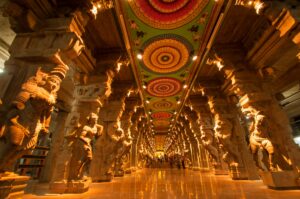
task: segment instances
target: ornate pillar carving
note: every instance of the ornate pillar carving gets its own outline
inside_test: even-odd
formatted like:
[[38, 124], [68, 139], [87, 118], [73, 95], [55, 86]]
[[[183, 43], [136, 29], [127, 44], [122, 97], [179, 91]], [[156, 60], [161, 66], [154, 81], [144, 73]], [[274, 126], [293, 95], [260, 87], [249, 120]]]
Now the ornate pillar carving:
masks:
[[221, 91], [217, 88], [210, 87], [210, 84], [202, 87], [202, 91], [204, 95], [208, 97], [208, 102], [211, 112], [214, 116], [215, 123], [214, 128], [216, 134], [216, 138], [223, 153], [223, 160], [228, 163], [230, 174], [233, 179], [257, 179], [258, 175], [256, 170], [251, 156], [247, 148], [247, 144], [245, 138], [245, 133], [243, 129], [240, 124], [237, 114], [235, 106], [227, 101], [226, 97], [220, 93]]
[[[264, 165], [267, 171], [260, 172], [263, 180], [266, 185], [279, 188], [288, 187], [299, 187], [300, 149], [294, 142], [292, 136], [292, 130], [287, 115], [281, 107], [275, 97], [275, 94], [269, 76], [261, 73], [261, 71], [256, 72], [250, 70], [247, 62], [245, 56], [236, 56], [241, 54], [240, 50], [229, 51], [226, 49], [218, 49], [218, 55], [219, 69], [224, 75], [229, 85], [227, 89], [239, 97], [239, 102], [241, 110], [252, 122], [250, 129], [249, 127], [250, 137], [250, 142], [251, 150], [258, 167], [262, 170], [266, 170], [260, 165]], [[263, 160], [259, 160], [257, 155], [259, 151], [263, 151]], [[289, 179], [290, 183], [281, 183], [281, 178]]]
[[143, 130], [144, 129], [138, 128], [138, 125], [141, 120], [141, 118], [144, 113], [143, 108], [141, 107], [136, 110], [131, 119], [132, 125], [130, 128], [130, 132], [131, 130], [133, 141], [132, 139], [133, 145], [132, 143], [131, 153], [130, 158], [131, 156], [130, 163], [130, 168], [132, 172], [136, 171], [136, 170], [138, 167], [138, 152], [139, 146], [142, 147], [140, 143], [141, 143], [141, 139]]
[[114, 74], [111, 70], [107, 70], [105, 73], [96, 76], [88, 75], [85, 76], [84, 80], [80, 78], [75, 79], [76, 83], [74, 93], [74, 100], [71, 112], [68, 116], [65, 127], [65, 143], [60, 147], [62, 152], [60, 154], [57, 161], [54, 174], [50, 184], [50, 191], [59, 193], [72, 192], [80, 193], [88, 190], [90, 182], [89, 175], [90, 166], [93, 156], [91, 144], [93, 137], [98, 138], [102, 133], [103, 127], [98, 124], [98, 118], [99, 110], [111, 93], [111, 86]]
[[200, 140], [204, 147], [210, 155], [210, 160], [211, 158], [212, 165], [214, 168], [214, 173], [217, 175], [227, 174], [227, 167], [224, 163], [224, 162], [221, 158], [221, 152], [218, 144], [216, 138], [214, 128], [214, 122], [212, 116], [212, 114], [208, 105], [207, 98], [199, 96], [190, 96], [189, 101], [190, 99], [191, 106], [198, 116], [197, 123], [199, 130], [200, 128], [200, 134], [199, 132], [198, 139]]
[[186, 127], [190, 136], [190, 138], [192, 141], [192, 145], [193, 153], [195, 161], [195, 165], [193, 169], [194, 170], [201, 170], [203, 171], [208, 168], [206, 167], [204, 166], [208, 164], [204, 162], [207, 160], [205, 159], [207, 158], [202, 155], [204, 155], [201, 151], [201, 142], [198, 138], [200, 133], [199, 130], [200, 130], [198, 125], [197, 124], [197, 114], [196, 116], [195, 112], [191, 111], [189, 107], [185, 107], [184, 110], [184, 115], [186, 122], [189, 122], [186, 125]]
[[111, 95], [104, 106], [101, 110], [99, 115], [101, 123], [103, 126], [103, 134], [100, 139], [96, 141], [94, 153], [98, 155], [94, 159], [91, 166], [91, 175], [93, 181], [111, 181], [113, 177], [113, 171], [111, 170], [119, 149], [123, 146], [123, 142], [125, 138], [124, 132], [121, 125], [120, 121], [125, 108], [125, 99], [129, 90], [133, 87], [131, 83], [118, 82], [114, 82]]
[[[240, 97], [239, 103], [240, 103], [242, 112], [252, 120], [250, 131], [250, 148], [259, 169], [264, 170], [261, 165], [263, 164], [268, 171], [261, 172], [264, 183], [269, 186], [280, 187], [291, 187], [300, 186], [299, 179], [300, 158], [300, 149], [294, 142], [292, 136], [292, 130], [287, 116], [275, 98], [269, 86], [269, 83], [259, 79], [257, 75], [252, 72], [242, 69], [233, 71], [226, 76], [231, 80], [232, 88], [236, 94]], [[272, 176], [272, 181], [276, 182], [275, 178], [289, 178], [292, 183], [288, 184], [270, 182], [268, 176]], [[262, 150], [265, 158], [261, 161], [258, 158], [258, 150]]]
[[124, 138], [123, 145], [119, 150], [116, 157], [114, 171], [115, 169], [114, 175], [119, 177], [124, 176], [124, 173], [131, 173], [130, 168], [130, 153], [133, 142], [132, 134], [131, 132], [131, 128], [130, 128], [132, 124], [131, 119], [136, 109], [139, 104], [138, 98], [131, 97], [127, 97], [125, 101], [125, 109], [121, 118], [121, 127], [124, 131]]

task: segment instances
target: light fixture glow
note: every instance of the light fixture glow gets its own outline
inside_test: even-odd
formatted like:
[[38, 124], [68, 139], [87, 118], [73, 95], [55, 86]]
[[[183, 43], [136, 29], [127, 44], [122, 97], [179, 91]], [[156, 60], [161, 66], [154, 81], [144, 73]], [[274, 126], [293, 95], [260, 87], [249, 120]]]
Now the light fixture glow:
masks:
[[96, 6], [94, 4], [91, 10], [90, 9], [91, 13], [95, 16], [95, 19], [98, 12], [98, 10]]
[[141, 60], [143, 57], [141, 53], [138, 53], [137, 55], [137, 59]]
[[141, 86], [144, 88], [142, 89], [146, 89], [147, 88], [146, 85]]
[[150, 103], [149, 100], [146, 100], [146, 103], [149, 104]]
[[117, 64], [117, 69], [116, 67], [117, 72], [119, 72], [121, 68], [122, 64], [123, 63], [119, 62]]
[[181, 102], [182, 101], [177, 101], [177, 104], [180, 104]]
[[197, 60], [198, 56], [196, 55], [194, 55], [192, 59], [193, 61]]
[[185, 89], [189, 86], [185, 84], [183, 87]]

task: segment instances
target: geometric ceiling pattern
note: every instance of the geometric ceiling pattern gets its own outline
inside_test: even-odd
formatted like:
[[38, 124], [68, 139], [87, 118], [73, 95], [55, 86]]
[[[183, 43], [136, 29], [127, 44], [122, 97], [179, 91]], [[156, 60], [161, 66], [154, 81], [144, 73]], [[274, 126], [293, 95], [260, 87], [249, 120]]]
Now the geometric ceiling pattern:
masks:
[[126, 29], [130, 45], [130, 53], [133, 69], [145, 106], [145, 110], [148, 115], [152, 128], [156, 133], [167, 132], [174, 123], [175, 118], [181, 106], [187, 91], [205, 48], [204, 40], [206, 36], [206, 30], [211, 27], [210, 20], [213, 16], [215, 5], [215, 0], [131, 0], [125, 1], [119, 0], [124, 18]]

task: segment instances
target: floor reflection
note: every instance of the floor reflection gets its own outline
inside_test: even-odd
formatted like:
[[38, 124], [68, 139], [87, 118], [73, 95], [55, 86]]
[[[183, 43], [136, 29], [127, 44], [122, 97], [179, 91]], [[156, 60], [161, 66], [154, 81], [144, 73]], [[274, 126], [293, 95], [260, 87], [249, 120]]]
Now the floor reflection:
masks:
[[86, 193], [77, 195], [73, 194], [66, 194], [62, 195], [52, 194], [48, 194], [48, 186], [45, 184], [31, 185], [28, 190], [34, 193], [30, 194], [26, 194], [24, 198], [50, 198], [99, 199], [172, 199], [225, 199], [229, 198], [240, 199], [281, 199], [285, 198], [292, 199], [300, 198], [300, 190], [286, 191], [279, 191], [267, 189], [260, 181], [233, 181], [226, 176], [215, 176], [209, 173], [205, 173], [197, 171], [170, 169], [145, 169], [121, 178], [116, 178], [113, 182], [107, 183], [98, 183], [92, 184], [90, 190]]

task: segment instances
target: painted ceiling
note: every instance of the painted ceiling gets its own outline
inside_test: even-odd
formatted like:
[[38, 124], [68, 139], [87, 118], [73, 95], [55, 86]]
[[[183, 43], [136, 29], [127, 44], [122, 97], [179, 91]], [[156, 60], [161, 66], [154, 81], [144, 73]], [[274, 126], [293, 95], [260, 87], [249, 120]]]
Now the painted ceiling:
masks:
[[[148, 113], [152, 128], [157, 133], [162, 133], [167, 132], [175, 122], [176, 115], [179, 111], [187, 91], [205, 48], [205, 40], [207, 31], [210, 27], [216, 6], [214, 0], [119, 0], [126, 28], [126, 35], [128, 35], [130, 46], [130, 54], [133, 68], [143, 99], [146, 113]], [[159, 140], [163, 140], [160, 136]]]

